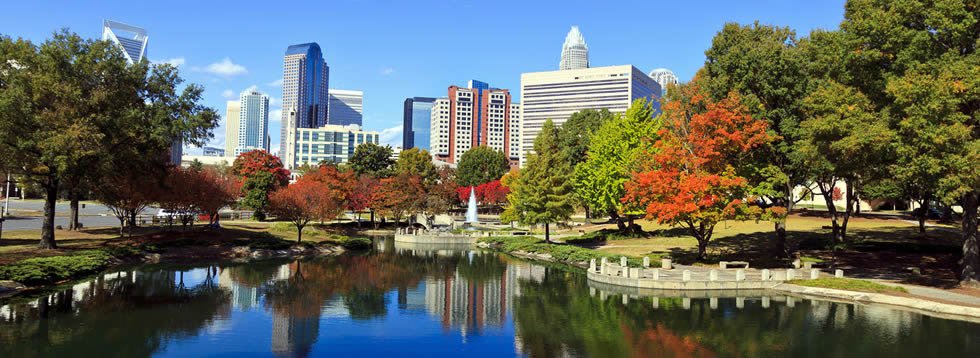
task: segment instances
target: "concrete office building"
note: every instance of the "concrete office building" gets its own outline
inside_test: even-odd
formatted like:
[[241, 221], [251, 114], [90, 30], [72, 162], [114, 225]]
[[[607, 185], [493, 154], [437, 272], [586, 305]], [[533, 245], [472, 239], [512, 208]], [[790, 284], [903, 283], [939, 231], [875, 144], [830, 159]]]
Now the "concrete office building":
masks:
[[430, 119], [430, 151], [437, 160], [455, 164], [468, 149], [482, 145], [504, 152], [514, 166], [518, 163], [519, 153], [515, 152], [511, 142], [515, 138], [512, 127], [519, 126], [520, 118], [513, 118], [512, 114], [520, 105], [512, 102], [508, 89], [492, 89], [485, 83], [478, 81], [470, 81], [468, 89], [450, 85], [447, 98], [439, 98], [433, 103]]
[[522, 73], [521, 78], [521, 111], [520, 120], [522, 124], [521, 134], [521, 165], [524, 165], [526, 153], [533, 150], [533, 142], [545, 121], [550, 118], [556, 125], [561, 125], [574, 113], [584, 109], [607, 109], [613, 112], [624, 112], [635, 99], [645, 97], [655, 101], [654, 106], [659, 109], [657, 102], [661, 94], [660, 85], [650, 77], [631, 65], [614, 66], [529, 73]]
[[226, 106], [225, 127], [226, 131], [225, 136], [225, 154], [234, 155], [238, 146], [239, 130], [239, 121], [241, 104], [240, 100], [236, 100], [232, 101], [227, 101]]
[[[380, 133], [375, 131], [363, 131], [359, 125], [342, 126], [326, 124], [317, 128], [304, 128], [291, 125], [287, 131], [286, 144], [281, 150], [284, 165], [287, 169], [292, 170], [306, 163], [314, 165], [323, 161], [328, 161], [338, 163], [345, 163], [354, 152], [357, 146], [363, 143], [379, 144], [380, 138]], [[286, 111], [287, 122], [297, 122], [299, 118], [297, 109], [293, 109]]]
[[402, 147], [406, 149], [417, 148], [430, 150], [430, 130], [431, 110], [436, 99], [427, 97], [413, 97], [405, 99], [403, 109], [403, 140]]
[[204, 156], [217, 157], [224, 157], [225, 155], [225, 150], [221, 148], [213, 147], [204, 147], [203, 150], [202, 155]]
[[670, 84], [679, 84], [679, 80], [673, 72], [668, 69], [664, 68], [659, 68], [654, 70], [649, 73], [649, 77], [650, 77], [659, 84], [662, 90], [666, 91], [667, 85]]
[[328, 107], [328, 124], [345, 126], [354, 124], [357, 125], [362, 125], [363, 96], [363, 91], [350, 90], [328, 89], [329, 102]]
[[577, 26], [572, 26], [566, 37], [562, 47], [562, 52], [559, 66], [559, 70], [565, 70], [589, 68], [588, 48]]
[[283, 72], [283, 85], [282, 108], [295, 108], [296, 117], [291, 127], [287, 125], [287, 111], [283, 110], [282, 119], [280, 150], [286, 147], [287, 132], [291, 129], [300, 128], [317, 128], [327, 124], [329, 99], [328, 93], [329, 75], [329, 68], [324, 60], [319, 46], [314, 42], [289, 46], [285, 52]]

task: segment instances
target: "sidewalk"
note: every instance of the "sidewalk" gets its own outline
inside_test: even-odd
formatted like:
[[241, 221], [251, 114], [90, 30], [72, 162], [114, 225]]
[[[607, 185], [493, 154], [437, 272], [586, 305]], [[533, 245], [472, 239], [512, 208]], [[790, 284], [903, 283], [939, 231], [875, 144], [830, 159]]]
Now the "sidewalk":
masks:
[[980, 307], [980, 298], [939, 289], [915, 285], [902, 284], [883, 280], [871, 280], [881, 284], [898, 287], [902, 287], [906, 289], [910, 295], [918, 296], [929, 299], [973, 306]]

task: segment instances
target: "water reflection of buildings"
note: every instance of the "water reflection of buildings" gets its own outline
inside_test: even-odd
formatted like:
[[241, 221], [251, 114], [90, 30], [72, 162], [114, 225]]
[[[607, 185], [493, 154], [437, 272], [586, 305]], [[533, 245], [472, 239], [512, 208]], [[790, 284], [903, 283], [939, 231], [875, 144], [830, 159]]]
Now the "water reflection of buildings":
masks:
[[231, 304], [234, 309], [243, 311], [247, 311], [259, 305], [259, 291], [257, 287], [250, 287], [236, 283], [232, 280], [231, 275], [232, 270], [226, 268], [220, 270], [219, 277], [219, 286], [229, 290], [232, 294]]

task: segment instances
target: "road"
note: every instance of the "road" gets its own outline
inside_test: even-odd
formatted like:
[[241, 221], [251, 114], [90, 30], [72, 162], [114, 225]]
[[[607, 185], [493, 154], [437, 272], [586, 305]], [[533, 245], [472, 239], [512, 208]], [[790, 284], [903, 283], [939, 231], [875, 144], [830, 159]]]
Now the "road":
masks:
[[[10, 200], [9, 205], [11, 216], [6, 217], [2, 227], [4, 231], [24, 230], [41, 229], [43, 217], [39, 216], [17, 216], [17, 210], [43, 211], [43, 202], [39, 201], [30, 201]], [[80, 215], [79, 220], [84, 227], [115, 226], [119, 226], [119, 221], [104, 205], [92, 203], [86, 203], [85, 208], [80, 208]], [[55, 216], [55, 225], [68, 226], [68, 214], [70, 211], [69, 202], [58, 202], [55, 208], [57, 213], [65, 216]], [[159, 210], [156, 208], [147, 208], [141, 213], [146, 214], [154, 214]], [[2, 202], [0, 202], [0, 208], [2, 208]]]

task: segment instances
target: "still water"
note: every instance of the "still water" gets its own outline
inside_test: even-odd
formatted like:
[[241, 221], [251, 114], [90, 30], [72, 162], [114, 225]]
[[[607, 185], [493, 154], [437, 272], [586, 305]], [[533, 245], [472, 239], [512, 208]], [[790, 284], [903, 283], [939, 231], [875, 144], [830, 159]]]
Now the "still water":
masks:
[[40, 298], [16, 298], [0, 307], [0, 357], [50, 357], [327, 356], [477, 356], [700, 357], [980, 357], [980, 324], [938, 318], [882, 307], [796, 299], [765, 292], [745, 293], [745, 297], [681, 298], [681, 293], [662, 292], [653, 296], [629, 295], [625, 298], [613, 288], [590, 285], [582, 272], [558, 266], [544, 266], [466, 247], [402, 245], [389, 239], [377, 242], [374, 252], [333, 257], [184, 266], [145, 265], [112, 272]]

